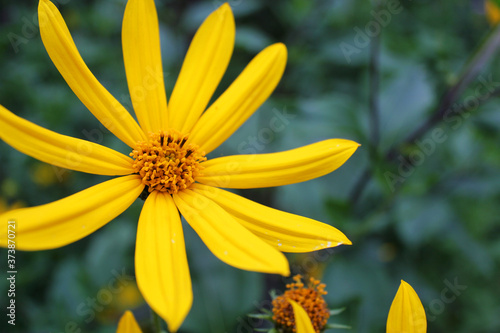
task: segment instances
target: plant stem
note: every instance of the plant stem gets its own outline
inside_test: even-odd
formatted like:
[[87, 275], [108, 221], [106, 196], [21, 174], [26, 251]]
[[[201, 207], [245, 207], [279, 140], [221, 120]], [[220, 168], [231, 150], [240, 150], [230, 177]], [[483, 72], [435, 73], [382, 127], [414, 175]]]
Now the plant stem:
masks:
[[400, 147], [413, 142], [422, 136], [437, 123], [441, 121], [453, 103], [459, 98], [461, 94], [471, 82], [475, 79], [479, 72], [496, 51], [500, 45], [500, 25], [493, 29], [483, 41], [469, 59], [466, 64], [458, 80], [443, 96], [436, 110], [421, 126], [411, 133], [408, 136], [402, 143], [388, 151], [386, 157], [390, 160], [395, 158], [394, 154], [398, 152]]
[[153, 331], [156, 333], [161, 333], [161, 320], [158, 314], [152, 309], [151, 308], [152, 321]]
[[[385, 155], [385, 159], [389, 162], [393, 161], [398, 155], [401, 148], [413, 142], [424, 135], [439, 122], [441, 122], [453, 103], [457, 101], [462, 93], [467, 87], [476, 77], [480, 71], [494, 54], [500, 46], [500, 24], [492, 30], [469, 58], [456, 83], [446, 91], [436, 109], [421, 126], [411, 133], [403, 140], [389, 149]], [[372, 177], [372, 173], [370, 171], [371, 167], [367, 167], [353, 188], [350, 197], [351, 204], [356, 204]], [[480, 105], [488, 99], [496, 95], [496, 92], [485, 96], [481, 96]], [[371, 162], [375, 162], [372, 158]]]
[[[377, 148], [380, 138], [379, 104], [379, 83], [380, 79], [379, 70], [380, 46], [382, 30], [381, 27], [380, 33], [375, 36], [371, 41], [369, 70], [370, 80], [369, 104], [370, 116], [370, 131], [371, 147], [372, 153], [376, 154]], [[382, 1], [378, 0], [372, 0], [372, 6], [373, 10], [377, 11], [381, 8]]]

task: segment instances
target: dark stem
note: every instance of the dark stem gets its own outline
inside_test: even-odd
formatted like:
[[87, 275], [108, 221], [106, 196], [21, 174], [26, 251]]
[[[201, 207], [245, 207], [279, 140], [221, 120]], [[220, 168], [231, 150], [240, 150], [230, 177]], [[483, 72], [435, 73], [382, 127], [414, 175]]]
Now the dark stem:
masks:
[[156, 333], [161, 333], [161, 323], [160, 318], [157, 313], [153, 310], [151, 309], [152, 318], [153, 330]]
[[[369, 77], [369, 96], [370, 140], [369, 148], [370, 160], [374, 161], [378, 159], [378, 146], [380, 139], [380, 123], [379, 96], [380, 74], [380, 49], [382, 29], [371, 41], [370, 48]], [[366, 169], [356, 183], [351, 193], [351, 202], [353, 203], [357, 202], [364, 189], [364, 185], [370, 180], [371, 176], [372, 170]], [[372, 0], [372, 9], [375, 11], [379, 11], [382, 5], [382, 0]]]
[[470, 57], [456, 84], [451, 87], [443, 96], [436, 110], [423, 124], [410, 134], [398, 145], [390, 149], [386, 155], [387, 159], [391, 160], [395, 158], [399, 149], [403, 146], [413, 142], [421, 137], [437, 124], [442, 121], [452, 105], [460, 96], [466, 88], [477, 76], [479, 72], [496, 51], [500, 45], [500, 26], [491, 31], [489, 35], [485, 38], [471, 58]]
[[[369, 71], [370, 77], [369, 107], [370, 121], [370, 129], [371, 149], [375, 155], [380, 138], [379, 101], [379, 89], [380, 73], [379, 68], [380, 48], [382, 29], [381, 27], [381, 32], [374, 37], [371, 42]], [[380, 9], [382, 1], [378, 0], [372, 0], [373, 8], [376, 12]]]
[[[475, 79], [479, 72], [496, 51], [500, 45], [500, 24], [495, 29], [491, 31], [468, 60], [457, 82], [445, 92], [436, 109], [422, 125], [412, 132], [403, 140], [399, 143], [393, 146], [385, 155], [386, 160], [389, 162], [393, 161], [398, 155], [402, 147], [412, 143], [424, 135], [437, 124], [443, 120], [453, 103], [457, 101], [463, 92], [471, 82]], [[350, 196], [350, 202], [354, 205], [361, 196], [372, 175], [369, 168], [367, 168], [354, 186]], [[483, 104], [490, 98], [499, 94], [498, 88], [494, 92], [485, 94], [478, 98], [478, 104], [474, 108]], [[462, 112], [470, 110], [470, 107], [463, 107]]]

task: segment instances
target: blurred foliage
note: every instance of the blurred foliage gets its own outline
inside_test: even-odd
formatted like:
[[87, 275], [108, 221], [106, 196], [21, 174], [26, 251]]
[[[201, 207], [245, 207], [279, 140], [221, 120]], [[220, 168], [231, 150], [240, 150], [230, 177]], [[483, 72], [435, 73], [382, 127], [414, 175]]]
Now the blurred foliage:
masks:
[[[244, 196], [271, 206], [332, 224], [347, 234], [354, 245], [308, 254], [288, 255], [294, 273], [313, 274], [327, 284], [329, 307], [348, 307], [335, 321], [353, 326], [353, 332], [383, 332], [390, 305], [402, 278], [418, 292], [428, 315], [428, 332], [489, 333], [500, 332], [500, 172], [500, 100], [493, 93], [476, 105], [470, 103], [479, 99], [478, 89], [485, 93], [500, 86], [500, 59], [497, 53], [483, 64], [478, 78], [454, 102], [450, 115], [433, 123], [421, 138], [399, 147], [406, 137], [434, 114], [444, 93], [457, 82], [463, 67], [490, 30], [481, 1], [423, 0], [381, 1], [378, 8], [367, 0], [307, 1], [231, 0], [237, 27], [235, 52], [216, 96], [228, 86], [254, 55], [270, 43], [283, 42], [289, 49], [289, 60], [283, 79], [273, 95], [213, 156], [237, 154], [256, 137], [255, 149], [258, 153], [285, 150], [332, 137], [353, 139], [363, 145], [342, 168], [320, 179], [278, 188], [241, 191]], [[140, 199], [128, 211], [91, 236], [61, 249], [39, 252], [17, 252], [17, 326], [7, 326], [5, 315], [0, 322], [0, 332], [113, 332], [124, 308], [132, 309], [143, 328], [150, 324], [149, 312], [133, 283], [135, 231], [141, 204]], [[40, 39], [36, 22], [37, 1], [19, 1], [3, 3], [0, 15], [0, 103], [20, 116], [58, 132], [98, 142], [128, 154], [126, 146], [104, 130], [76, 98], [52, 64]], [[180, 332], [251, 332], [251, 327], [261, 325], [245, 315], [269, 303], [268, 293], [271, 288], [283, 289], [285, 281], [279, 277], [241, 271], [218, 261], [186, 223], [186, 243], [194, 290], [194, 305]], [[63, 0], [59, 7], [87, 64], [103, 85], [131, 111], [121, 51], [121, 22], [126, 0], [86, 1]], [[45, 165], [20, 153], [0, 141], [0, 207], [33, 206], [57, 200], [102, 181], [105, 177], [77, 173]], [[167, 95], [171, 93], [190, 40], [202, 20], [223, 1], [157, 1]], [[370, 45], [359, 36], [377, 22], [384, 22], [379, 53], [380, 85], [378, 95], [380, 140], [372, 140], [373, 119], [370, 115]], [[283, 131], [262, 134], [276, 114], [287, 115]], [[5, 309], [7, 283], [5, 278], [0, 279], [0, 307]], [[382, 19], [379, 12], [395, 2], [401, 10]], [[387, 159], [386, 153], [392, 146], [401, 148], [394, 159]], [[341, 45], [354, 45], [355, 49], [347, 58]], [[387, 179], [388, 172], [398, 176], [406, 175], [394, 183]], [[124, 287], [115, 293], [109, 283]], [[450, 284], [464, 286], [453, 292]], [[460, 113], [458, 105], [470, 105]], [[416, 163], [407, 165], [412, 155]], [[439, 141], [432, 135], [439, 130]]]

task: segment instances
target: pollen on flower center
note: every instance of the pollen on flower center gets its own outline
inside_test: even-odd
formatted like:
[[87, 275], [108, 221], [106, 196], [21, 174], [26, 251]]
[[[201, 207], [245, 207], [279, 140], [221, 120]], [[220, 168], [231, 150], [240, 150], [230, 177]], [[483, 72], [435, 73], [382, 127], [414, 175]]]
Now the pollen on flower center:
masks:
[[199, 146], [192, 144], [186, 144], [188, 137], [174, 130], [169, 130], [150, 134], [149, 141], [142, 141], [137, 143], [135, 148], [130, 155], [134, 159], [133, 166], [134, 172], [139, 174], [142, 178], [142, 182], [147, 186], [148, 192], [157, 191], [166, 192], [170, 194], [176, 193], [189, 187], [200, 173], [203, 167], [200, 163], [206, 160], [204, 153], [199, 151]]
[[327, 322], [330, 315], [326, 302], [322, 297], [328, 293], [324, 290], [326, 285], [311, 277], [307, 288], [304, 288], [304, 283], [302, 283], [300, 274], [293, 277], [295, 282], [286, 285], [288, 290], [282, 295], [277, 297], [272, 301], [273, 307], [273, 320], [275, 321], [277, 328], [281, 329], [280, 332], [289, 333], [296, 333], [296, 328], [295, 319], [292, 306], [288, 300], [288, 298], [298, 303], [304, 308], [310, 319], [316, 333], [322, 332]]

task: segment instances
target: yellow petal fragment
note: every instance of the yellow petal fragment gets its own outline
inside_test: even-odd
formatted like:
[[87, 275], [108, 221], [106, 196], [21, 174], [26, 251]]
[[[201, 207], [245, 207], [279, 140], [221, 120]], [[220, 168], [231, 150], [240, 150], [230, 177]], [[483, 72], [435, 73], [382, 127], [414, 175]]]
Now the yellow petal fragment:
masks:
[[142, 331], [139, 326], [134, 316], [131, 312], [127, 310], [123, 315], [120, 320], [117, 329], [116, 333], [142, 333]]
[[220, 81], [227, 67], [233, 50], [235, 37], [235, 27], [234, 18], [230, 7], [226, 2], [206, 18], [196, 33], [189, 48], [169, 102], [169, 126], [183, 133], [189, 133], [201, 114], [205, 109]]
[[300, 304], [290, 299], [287, 299], [290, 304], [292, 305], [295, 321], [296, 329], [296, 333], [315, 333], [315, 331], [310, 319], [307, 313]]
[[241, 225], [226, 211], [207, 197], [187, 189], [178, 193], [173, 196], [176, 204], [181, 213], [214, 255], [224, 262], [237, 268], [252, 271], [280, 274], [286, 276], [290, 275], [289, 266], [286, 257], [281, 253], [263, 241]]
[[277, 249], [282, 252], [309, 252], [343, 244], [348, 245], [352, 244], [350, 240], [339, 230], [329, 225], [307, 218], [277, 210], [257, 203], [230, 192], [213, 187], [195, 183], [190, 187], [193, 191], [209, 198], [233, 216], [239, 223], [266, 242]]
[[425, 333], [427, 328], [427, 322], [424, 308], [417, 294], [409, 284], [402, 280], [401, 279], [401, 284], [393, 301], [390, 309], [387, 321], [387, 333]]
[[[16, 249], [23, 250], [40, 250], [56, 248], [72, 243], [92, 233], [122, 213], [138, 198], [144, 188], [138, 175], [130, 175], [112, 179], [57, 201], [36, 207], [17, 209], [0, 214], [0, 223], [6, 225], [8, 221], [15, 221], [15, 235]], [[8, 243], [7, 229], [0, 231], [0, 247], [7, 247]]]
[[140, 216], [137, 235], [135, 259], [136, 274], [138, 286], [143, 296], [152, 309], [167, 322], [171, 332], [175, 332], [180, 327], [191, 307], [193, 298], [190, 275], [186, 255], [183, 232], [179, 214], [171, 196], [162, 192], [152, 191], [146, 200]]
[[265, 154], [243, 155], [236, 155], [211, 159], [202, 164], [204, 168], [203, 174], [197, 177], [197, 181], [204, 184], [225, 188], [257, 188], [278, 186], [302, 182], [328, 174], [344, 164], [360, 145], [355, 142], [342, 139], [330, 139], [283, 152]]
[[157, 14], [154, 0], [128, 0], [123, 20], [122, 33], [122, 41], [124, 60], [129, 90], [135, 113], [140, 124], [145, 133], [154, 132], [167, 129], [167, 101], [165, 91], [160, 45], [159, 28]]
[[69, 86], [82, 102], [107, 129], [128, 145], [133, 148], [138, 141], [146, 141], [146, 137], [141, 129], [129, 113], [99, 82], [87, 67], [77, 49], [62, 16], [54, 4], [47, 0], [40, 0], [38, 10], [41, 37], [47, 51], [54, 64]]
[[284, 71], [287, 59], [287, 51], [284, 44], [278, 43], [268, 47], [259, 53], [247, 66], [244, 70], [225, 92], [214, 102], [202, 116], [196, 124], [192, 131], [192, 135], [190, 141], [199, 145], [207, 154], [216, 148], [237, 130], [262, 104], [271, 95], [281, 78]]
[[44, 162], [64, 168], [73, 170], [102, 175], [127, 175], [133, 172], [132, 165], [133, 161], [128, 157], [114, 150], [88, 141], [82, 140], [59, 134], [39, 126], [15, 115], [0, 105], [0, 138], [13, 147], [21, 152]]

